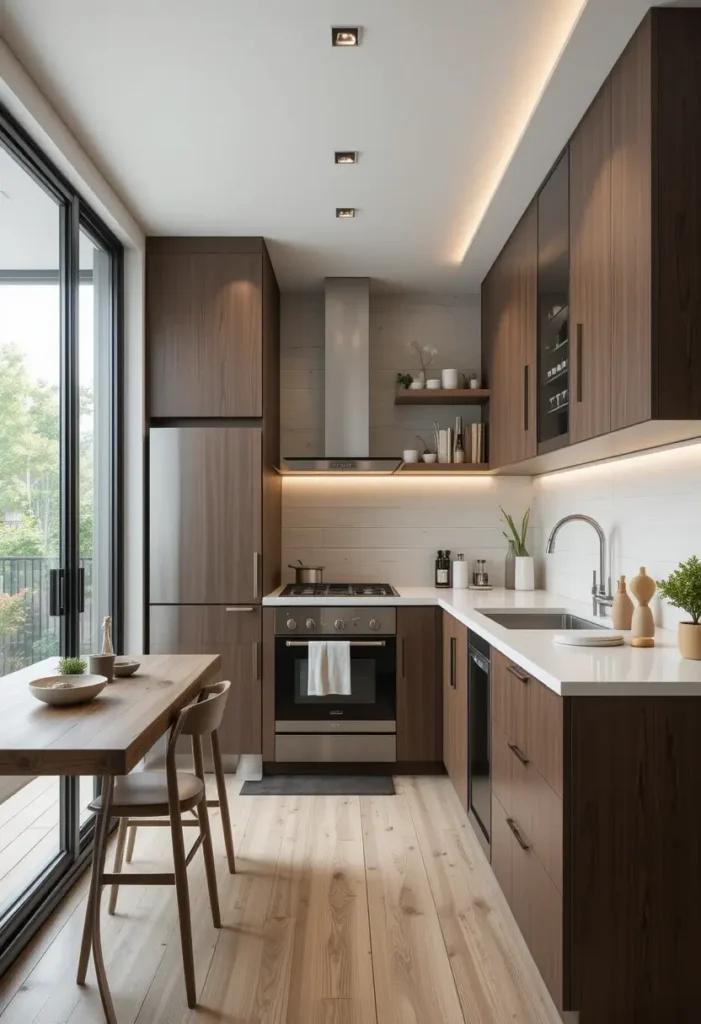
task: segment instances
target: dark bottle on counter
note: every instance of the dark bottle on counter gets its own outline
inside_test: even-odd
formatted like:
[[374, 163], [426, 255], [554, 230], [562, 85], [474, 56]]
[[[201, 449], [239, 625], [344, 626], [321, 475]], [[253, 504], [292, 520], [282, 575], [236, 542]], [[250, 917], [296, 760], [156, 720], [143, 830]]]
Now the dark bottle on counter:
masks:
[[438, 588], [450, 588], [450, 560], [448, 551], [439, 550], [435, 563], [435, 586]]

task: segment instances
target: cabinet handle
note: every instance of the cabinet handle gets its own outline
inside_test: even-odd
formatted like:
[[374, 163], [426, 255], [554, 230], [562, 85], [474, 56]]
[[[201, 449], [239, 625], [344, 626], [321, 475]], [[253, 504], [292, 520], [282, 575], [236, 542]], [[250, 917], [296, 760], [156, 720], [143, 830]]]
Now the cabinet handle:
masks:
[[454, 690], [456, 687], [456, 638], [451, 636], [450, 641], [450, 685]]
[[261, 671], [261, 660], [260, 656], [261, 646], [257, 640], [252, 643], [253, 657], [253, 663], [254, 681], [256, 682], [260, 681], [262, 672]]
[[405, 677], [405, 638], [402, 636], [401, 641], [400, 649], [401, 665], [400, 675], [403, 680]]
[[510, 743], [507, 745], [512, 752], [523, 765], [527, 765], [530, 763], [529, 760], [516, 744]]
[[530, 676], [522, 670], [516, 666], [512, 665], [506, 665], [507, 671], [520, 681], [526, 684], [529, 682]]
[[224, 608], [227, 613], [249, 612], [253, 612], [254, 608], [251, 606], [232, 606]]
[[583, 325], [578, 323], [576, 329], [576, 344], [577, 350], [576, 354], [577, 366], [577, 380], [576, 399], [578, 403], [582, 403], [583, 397]]
[[529, 431], [529, 365], [525, 364], [524, 367], [524, 378], [523, 382], [524, 392], [523, 396], [524, 412], [524, 431]]
[[521, 848], [526, 851], [530, 849], [529, 844], [524, 839], [521, 834], [515, 821], [511, 818], [507, 818], [506, 822]]
[[253, 555], [253, 595], [255, 600], [257, 600], [259, 596], [259, 552], [254, 550]]

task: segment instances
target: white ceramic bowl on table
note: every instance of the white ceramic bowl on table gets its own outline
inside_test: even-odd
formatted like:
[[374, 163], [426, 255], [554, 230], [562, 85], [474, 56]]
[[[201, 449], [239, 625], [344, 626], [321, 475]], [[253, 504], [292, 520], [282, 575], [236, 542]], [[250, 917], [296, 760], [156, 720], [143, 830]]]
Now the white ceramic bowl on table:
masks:
[[80, 675], [55, 675], [35, 680], [29, 683], [29, 688], [34, 697], [47, 704], [55, 706], [66, 706], [80, 704], [90, 701], [100, 693], [108, 683], [105, 676], [82, 674]]
[[115, 662], [114, 667], [114, 675], [118, 677], [127, 677], [135, 674], [140, 666], [140, 662], [132, 659], [118, 657]]

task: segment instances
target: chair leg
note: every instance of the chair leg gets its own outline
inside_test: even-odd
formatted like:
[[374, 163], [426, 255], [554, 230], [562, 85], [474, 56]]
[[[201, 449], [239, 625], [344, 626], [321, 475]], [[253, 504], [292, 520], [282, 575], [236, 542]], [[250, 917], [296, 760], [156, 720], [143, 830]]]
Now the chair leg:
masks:
[[132, 860], [137, 830], [137, 825], [129, 825], [128, 838], [126, 850], [126, 862], [130, 864]]
[[[114, 873], [117, 874], [121, 873], [123, 865], [125, 845], [127, 834], [128, 820], [122, 817], [119, 822], [114, 865]], [[114, 916], [118, 895], [119, 885], [112, 885], [111, 888], [108, 906], [108, 913]]]
[[236, 871], [232, 831], [228, 800], [218, 737], [216, 730], [211, 736], [213, 762], [220, 812], [229, 871], [232, 875]]
[[170, 824], [173, 848], [175, 885], [177, 899], [185, 981], [188, 1007], [192, 1009], [196, 1007], [197, 1001], [191, 923], [191, 916], [183, 828], [179, 808], [171, 805]]
[[207, 883], [213, 923], [215, 928], [221, 928], [220, 909], [219, 905], [214, 856], [211, 831], [206, 800], [206, 794], [203, 794], [203, 799], [197, 807], [201, 831], [203, 835], [203, 850]]

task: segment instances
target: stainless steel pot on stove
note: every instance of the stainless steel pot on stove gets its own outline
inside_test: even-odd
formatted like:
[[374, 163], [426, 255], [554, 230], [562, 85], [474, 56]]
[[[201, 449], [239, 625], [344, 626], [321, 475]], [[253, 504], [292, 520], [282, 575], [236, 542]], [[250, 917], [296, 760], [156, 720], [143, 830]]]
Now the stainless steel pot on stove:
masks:
[[323, 582], [323, 573], [324, 567], [310, 567], [304, 566], [300, 559], [297, 565], [288, 565], [289, 568], [294, 569], [295, 573], [295, 584], [318, 584]]

